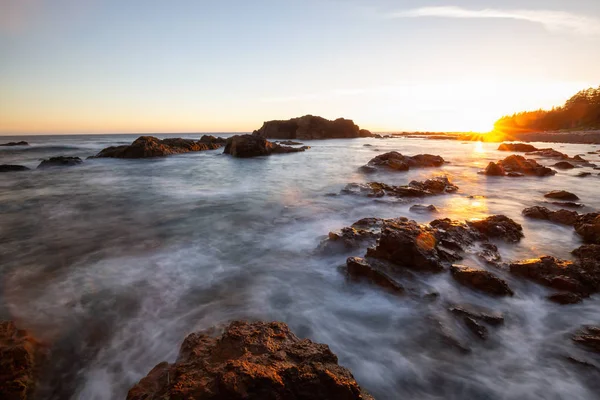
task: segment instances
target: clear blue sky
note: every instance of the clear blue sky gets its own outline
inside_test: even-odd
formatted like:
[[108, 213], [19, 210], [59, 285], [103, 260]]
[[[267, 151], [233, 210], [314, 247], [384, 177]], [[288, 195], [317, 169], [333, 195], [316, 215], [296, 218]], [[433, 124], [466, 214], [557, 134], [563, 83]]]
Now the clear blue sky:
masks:
[[577, 90], [600, 85], [600, 0], [547, 1], [482, 0], [478, 1], [304, 0], [209, 1], [193, 0], [0, 0], [0, 134], [27, 133], [147, 132], [247, 131], [258, 128], [264, 120], [288, 118], [309, 113], [332, 118], [342, 116], [354, 119], [360, 126], [374, 130], [485, 130], [503, 113], [559, 104]]

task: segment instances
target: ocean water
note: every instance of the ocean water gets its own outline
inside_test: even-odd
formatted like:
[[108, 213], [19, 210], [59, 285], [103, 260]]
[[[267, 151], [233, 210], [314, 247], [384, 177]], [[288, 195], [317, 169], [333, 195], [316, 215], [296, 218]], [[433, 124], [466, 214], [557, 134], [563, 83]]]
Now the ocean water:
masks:
[[[396, 296], [370, 284], [348, 280], [341, 269], [348, 256], [364, 256], [365, 248], [338, 254], [324, 254], [316, 250], [329, 231], [339, 229], [365, 217], [408, 217], [424, 223], [443, 216], [462, 220], [503, 213], [523, 225], [525, 237], [519, 244], [497, 243], [505, 261], [549, 255], [565, 258], [582, 243], [572, 228], [521, 217], [522, 208], [544, 204], [544, 192], [561, 188], [576, 193], [586, 206], [580, 213], [600, 210], [600, 176], [590, 168], [561, 171], [554, 177], [499, 178], [476, 174], [489, 163], [511, 154], [495, 150], [498, 144], [414, 139], [305, 141], [313, 148], [305, 152], [249, 159], [234, 159], [219, 150], [140, 160], [91, 159], [76, 167], [0, 174], [0, 318], [13, 320], [53, 347], [38, 394], [43, 399], [123, 400], [129, 388], [161, 361], [174, 361], [185, 334], [240, 319], [285, 321], [298, 336], [328, 344], [343, 365], [351, 369], [359, 384], [379, 399], [595, 399], [600, 391], [598, 371], [565, 361], [568, 355], [600, 365], [600, 358], [573, 345], [569, 336], [582, 325], [600, 323], [600, 298], [596, 295], [577, 305], [562, 306], [547, 301], [548, 289], [495, 270], [517, 293], [511, 298], [492, 298], [457, 285], [447, 273], [417, 276], [410, 284], [423, 293], [435, 291], [441, 295], [435, 302], [412, 296]], [[137, 137], [130, 135], [3, 137], [0, 141], [28, 140], [31, 147], [0, 147], [0, 164], [38, 165], [41, 159], [59, 155], [87, 157], [108, 146], [129, 143]], [[374, 181], [401, 184], [445, 174], [461, 188], [456, 194], [410, 200], [365, 198], [338, 194], [347, 183]], [[394, 149], [406, 155], [428, 153], [441, 155], [450, 162], [443, 167], [364, 175], [357, 169], [374, 156]], [[481, 342], [462, 330], [447, 310], [449, 304], [472, 303], [505, 313], [505, 324], [490, 330], [490, 339]], [[435, 336], [436, 320], [452, 326], [472, 351], [464, 355]], [[552, 147], [571, 156], [579, 154], [600, 165], [600, 154], [586, 155], [600, 146], [536, 143], [537, 147]], [[415, 203], [435, 205], [441, 212], [436, 215], [413, 214], [408, 208]], [[589, 178], [574, 177], [580, 171], [594, 172]], [[549, 166], [556, 160], [538, 159]], [[478, 261], [466, 259], [463, 264], [473, 265]]]

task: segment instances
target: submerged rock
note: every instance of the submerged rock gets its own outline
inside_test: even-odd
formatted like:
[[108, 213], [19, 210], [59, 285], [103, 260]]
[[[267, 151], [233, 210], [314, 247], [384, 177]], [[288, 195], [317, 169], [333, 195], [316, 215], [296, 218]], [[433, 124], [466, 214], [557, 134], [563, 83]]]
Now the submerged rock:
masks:
[[465, 316], [463, 319], [466, 327], [477, 336], [482, 340], [486, 340], [487, 339], [489, 334], [487, 328], [483, 325], [478, 322], [474, 319], [470, 317]]
[[555, 190], [545, 194], [544, 197], [553, 199], [566, 200], [570, 201], [579, 200], [578, 196], [570, 192], [562, 190]]
[[583, 346], [592, 351], [600, 353], [600, 326], [587, 326], [579, 330], [572, 338], [575, 342]]
[[548, 295], [548, 299], [553, 302], [564, 305], [580, 303], [584, 298], [580, 295], [575, 293], [567, 292], [562, 292], [560, 293], [556, 293], [549, 296]]
[[[142, 136], [136, 139], [131, 145], [113, 146], [104, 149], [95, 156], [97, 158], [123, 158], [130, 159], [160, 157], [176, 154], [199, 151], [213, 150], [222, 146], [220, 139], [213, 136], [207, 136], [203, 136], [205, 141], [197, 141], [190, 139], [175, 138], [161, 139], [151, 136]], [[214, 142], [210, 141], [213, 137], [216, 141]]]
[[395, 293], [400, 294], [404, 293], [404, 288], [389, 275], [385, 272], [381, 266], [378, 267], [363, 258], [357, 257], [349, 257], [346, 262], [347, 271], [350, 276], [356, 279], [365, 279], [377, 285], [387, 289]]
[[40, 366], [46, 355], [46, 349], [25, 331], [17, 328], [13, 321], [0, 321], [0, 398], [8, 400], [25, 400], [31, 398], [35, 388]]
[[488, 271], [459, 265], [453, 265], [450, 270], [453, 277], [456, 281], [463, 285], [492, 295], [501, 296], [512, 296], [513, 292], [505, 281]]
[[546, 148], [544, 149], [539, 149], [535, 151], [528, 153], [527, 155], [533, 156], [537, 156], [547, 158], [552, 158], [569, 159], [568, 155], [555, 150], [551, 148]]
[[438, 167], [443, 165], [445, 161], [442, 157], [428, 154], [420, 154], [413, 156], [405, 156], [395, 151], [392, 152], [384, 153], [370, 160], [367, 165], [363, 167], [363, 169], [384, 168], [389, 170], [404, 171], [417, 167]]
[[327, 345], [314, 343], [310, 340], [297, 338], [283, 322], [258, 322], [252, 323], [236, 321], [227, 326], [221, 336], [214, 337], [201, 333], [191, 333], [183, 342], [176, 362], [172, 364], [165, 362], [159, 364], [144, 378], [129, 391], [127, 400], [160, 399], [164, 398], [177, 399], [235, 400], [290, 399], [302, 400], [319, 399], [373, 399], [362, 391], [349, 370], [338, 365], [338, 360]]
[[456, 305], [449, 308], [449, 312], [450, 311], [455, 314], [469, 317], [473, 319], [482, 321], [494, 326], [504, 324], [504, 317], [502, 313], [498, 312], [479, 306], [466, 304]]
[[278, 143], [281, 145], [303, 145], [303, 143], [299, 142], [297, 142], [289, 140], [285, 140]]
[[368, 137], [375, 137], [379, 136], [364, 129], [360, 129], [352, 120], [341, 118], [334, 120], [328, 120], [321, 117], [308, 115], [288, 120], [275, 120], [264, 122], [261, 128], [253, 132], [254, 135], [269, 139], [299, 139], [303, 140], [322, 139], [351, 138]]
[[580, 208], [584, 207], [584, 204], [580, 203], [572, 202], [550, 202], [550, 204], [551, 204], [563, 207], [576, 208]]
[[566, 225], [570, 225], [573, 226], [578, 221], [579, 215], [576, 211], [572, 211], [563, 209], [556, 211], [552, 211], [545, 207], [537, 206], [524, 209], [522, 213], [525, 217], [536, 219], [548, 220], [554, 222]]
[[554, 164], [554, 167], [561, 169], [571, 169], [575, 168], [575, 166], [569, 162], [567, 161], [561, 161]]
[[456, 192], [459, 188], [450, 182], [446, 176], [442, 176], [429, 179], [425, 181], [411, 181], [409, 185], [395, 186], [377, 182], [370, 182], [366, 184], [348, 184], [341, 192], [348, 194], [359, 194], [371, 197], [381, 197], [385, 196], [402, 197], [423, 197]]
[[266, 139], [260, 136], [247, 134], [245, 135], [237, 135], [228, 139], [224, 150], [224, 154], [229, 154], [235, 157], [244, 158], [263, 156], [274, 154], [292, 153], [297, 152], [303, 152], [310, 147], [304, 146], [299, 148], [284, 146], [267, 141]]
[[438, 212], [438, 209], [433, 205], [427, 205], [427, 206], [419, 204], [417, 204], [410, 207], [409, 211], [416, 213], [434, 213]]
[[0, 146], [12, 147], [13, 146], [29, 146], [29, 143], [25, 141], [21, 141], [17, 142], [10, 142], [2, 144], [0, 144]]
[[502, 151], [521, 152], [532, 152], [538, 150], [535, 146], [529, 144], [521, 143], [502, 143], [498, 148], [498, 150]]
[[591, 176], [591, 173], [589, 172], [581, 172], [574, 176], [579, 177], [586, 177]]
[[26, 171], [31, 169], [29, 168], [24, 166], [18, 165], [17, 165], [4, 164], [0, 165], [0, 173], [3, 172], [9, 172]]
[[53, 167], [63, 167], [79, 165], [84, 162], [78, 157], [70, 157], [60, 156], [58, 157], [53, 157], [49, 159], [43, 161], [39, 164], [37, 168], [41, 169]]

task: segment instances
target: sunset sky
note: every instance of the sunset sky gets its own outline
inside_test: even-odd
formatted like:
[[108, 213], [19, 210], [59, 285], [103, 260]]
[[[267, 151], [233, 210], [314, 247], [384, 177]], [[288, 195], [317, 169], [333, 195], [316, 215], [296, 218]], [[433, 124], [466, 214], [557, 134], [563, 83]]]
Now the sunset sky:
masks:
[[502, 114], [558, 105], [580, 89], [600, 85], [600, 0], [473, 0], [469, 1], [315, 0], [228, 1], [170, 0], [0, 0], [0, 134], [39, 133], [196, 132], [252, 131], [269, 119], [285, 119], [306, 114], [351, 118], [362, 127], [376, 131], [487, 131]]

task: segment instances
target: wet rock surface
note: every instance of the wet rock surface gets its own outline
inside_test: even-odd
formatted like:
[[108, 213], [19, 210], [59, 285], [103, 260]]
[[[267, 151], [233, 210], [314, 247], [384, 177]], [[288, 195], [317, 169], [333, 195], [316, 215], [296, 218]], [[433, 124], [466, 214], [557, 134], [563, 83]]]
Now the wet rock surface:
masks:
[[563, 209], [556, 211], [552, 211], [545, 207], [537, 206], [524, 209], [522, 213], [525, 217], [536, 219], [548, 220], [554, 222], [566, 225], [575, 225], [579, 218], [579, 214], [575, 211], [567, 210]]
[[95, 156], [97, 158], [120, 158], [131, 159], [161, 157], [169, 155], [200, 151], [213, 150], [222, 146], [220, 139], [213, 136], [205, 136], [199, 141], [190, 139], [174, 138], [161, 139], [151, 136], [142, 136], [135, 140], [131, 145], [113, 146], [104, 149]]
[[13, 321], [0, 321], [0, 398], [8, 400], [26, 400], [32, 398], [35, 388], [40, 366], [44, 359], [46, 354], [45, 348], [25, 331], [17, 328]]
[[410, 207], [409, 211], [416, 213], [426, 214], [429, 213], [437, 213], [438, 209], [433, 205], [424, 205], [418, 204]]
[[502, 160], [501, 160], [496, 163], [490, 162], [485, 170], [482, 174], [494, 176], [520, 176], [520, 174], [534, 176], [548, 176], [555, 175], [557, 172], [538, 163], [532, 159], [526, 159], [525, 157], [518, 155], [511, 155]]
[[70, 157], [60, 156], [58, 157], [54, 157], [44, 160], [38, 165], [37, 169], [42, 169], [56, 167], [64, 167], [75, 166], [83, 163], [80, 157]]
[[0, 173], [3, 172], [10, 172], [25, 171], [30, 170], [30, 168], [20, 165], [1, 164], [3, 165], [0, 165]]
[[379, 136], [364, 129], [360, 129], [352, 120], [341, 118], [334, 120], [328, 120], [321, 117], [308, 115], [288, 120], [276, 120], [264, 122], [261, 128], [254, 132], [253, 135], [269, 139], [302, 139], [306, 140], [319, 139], [354, 138], [365, 137], [375, 137]]
[[247, 135], [237, 135], [227, 139], [224, 151], [224, 154], [229, 154], [235, 157], [242, 158], [247, 158], [261, 156], [267, 156], [273, 154], [278, 154], [302, 152], [310, 147], [304, 146], [299, 148], [293, 147], [283, 146], [268, 141], [262, 136], [245, 134]]
[[296, 399], [300, 400], [319, 399], [373, 399], [362, 391], [349, 370], [338, 365], [338, 360], [327, 345], [314, 343], [307, 339], [299, 339], [281, 322], [256, 322], [252, 323], [236, 321], [227, 326], [221, 336], [214, 337], [201, 333], [192, 333], [183, 341], [177, 361], [172, 364], [164, 362], [159, 364], [144, 378], [129, 391], [127, 400], [160, 399], [164, 398], [179, 399], [257, 399]]
[[553, 165], [555, 167], [561, 169], [572, 169], [576, 166], [567, 161], [560, 161]]
[[587, 243], [600, 244], [600, 213], [588, 213], [580, 216], [574, 226], [577, 234], [581, 236], [583, 240]]
[[523, 143], [502, 143], [498, 148], [498, 150], [502, 151], [521, 152], [531, 152], [539, 150], [534, 146], [529, 144]]
[[455, 314], [468, 317], [477, 320], [482, 321], [488, 324], [496, 326], [504, 323], [504, 317], [502, 313], [498, 312], [479, 306], [467, 304], [462, 304], [458, 305], [450, 306], [449, 311]]
[[579, 200], [578, 196], [570, 192], [562, 190], [555, 190], [544, 194], [544, 197], [554, 199], [573, 201]]
[[452, 193], [457, 191], [458, 187], [450, 182], [447, 177], [443, 176], [429, 179], [422, 181], [411, 181], [408, 185], [396, 186], [378, 182], [371, 182], [364, 184], [353, 183], [346, 186], [341, 193], [363, 195], [370, 197], [381, 197], [385, 196], [402, 197], [424, 197]]
[[500, 238], [508, 242], [517, 242], [524, 237], [522, 226], [511, 219], [503, 215], [495, 215], [479, 220], [468, 221], [469, 226], [476, 229], [488, 238]]
[[367, 280], [374, 284], [389, 290], [395, 293], [400, 294], [404, 293], [404, 289], [402, 285], [395, 281], [389, 274], [384, 271], [385, 267], [381, 265], [378, 265], [372, 261], [367, 261], [366, 259], [358, 257], [349, 257], [346, 262], [347, 273], [354, 279]]
[[492, 295], [501, 296], [513, 296], [513, 292], [505, 281], [489, 271], [469, 267], [460, 265], [453, 265], [450, 269], [451, 274], [456, 281], [463, 285]]
[[286, 140], [278, 142], [280, 145], [289, 145], [287, 146], [296, 145], [303, 145], [303, 143], [299, 142], [297, 142], [289, 140]]
[[589, 350], [600, 353], [600, 326], [588, 326], [581, 329], [572, 337], [573, 341]]
[[227, 139], [225, 138], [217, 137], [213, 135], [203, 135], [200, 139], [199, 141], [203, 143], [214, 144], [223, 145], [226, 143]]
[[435, 167], [441, 167], [446, 161], [441, 157], [436, 155], [424, 154], [420, 154], [413, 156], [405, 156], [398, 152], [394, 151], [392, 152], [384, 153], [370, 160], [362, 169], [365, 172], [372, 170], [381, 169], [400, 171], [407, 171], [412, 168]]

